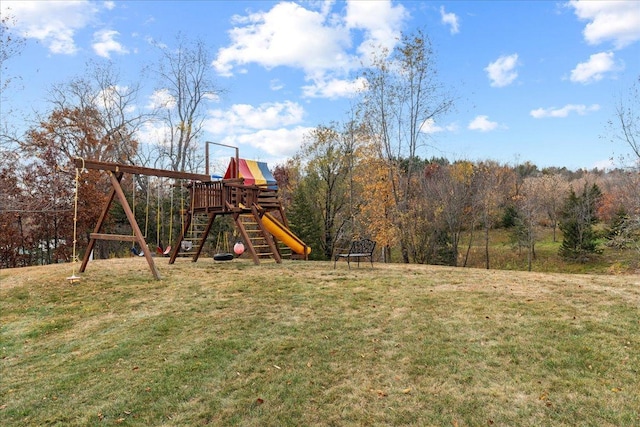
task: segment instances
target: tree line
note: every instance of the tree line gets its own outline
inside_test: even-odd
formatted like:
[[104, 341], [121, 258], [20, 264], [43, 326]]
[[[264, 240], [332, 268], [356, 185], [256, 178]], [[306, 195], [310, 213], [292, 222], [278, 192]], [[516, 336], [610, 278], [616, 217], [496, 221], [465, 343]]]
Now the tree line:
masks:
[[[562, 168], [544, 168], [528, 163], [512, 166], [492, 161], [475, 162], [463, 161], [450, 162], [443, 158], [419, 159], [397, 159], [389, 164], [376, 155], [375, 141], [363, 141], [354, 148], [350, 143], [352, 126], [341, 131], [335, 127], [320, 127], [310, 134], [298, 158], [276, 168], [276, 175], [288, 202], [289, 219], [295, 231], [317, 251], [312, 255], [318, 259], [328, 259], [353, 238], [368, 237], [379, 242], [382, 260], [460, 266], [467, 266], [472, 244], [484, 246], [484, 267], [491, 268], [490, 248], [492, 231], [498, 228], [508, 229], [515, 247], [526, 255], [529, 268], [536, 256], [536, 244], [549, 229], [555, 241], [561, 241], [559, 255], [568, 261], [587, 262], [599, 253], [605, 244], [620, 248], [638, 248], [640, 233], [638, 214], [640, 206], [640, 177], [636, 171], [623, 169], [610, 170], [572, 171]], [[405, 188], [410, 193], [399, 200], [407, 203], [398, 205], [393, 193], [396, 188]]]
[[[466, 266], [472, 242], [483, 242], [485, 268], [492, 268], [489, 249], [492, 229], [508, 227], [519, 250], [525, 251], [531, 269], [540, 232], [547, 227], [562, 241], [560, 255], [572, 261], [585, 262], [598, 253], [603, 236], [619, 247], [638, 245], [640, 224], [640, 181], [636, 167], [607, 171], [572, 171], [556, 168], [539, 169], [533, 164], [506, 165], [491, 161], [454, 161], [424, 156], [430, 141], [425, 128], [452, 110], [457, 97], [439, 81], [435, 53], [426, 34], [420, 31], [404, 35], [394, 50], [376, 50], [360, 76], [367, 82], [344, 123], [321, 124], [307, 134], [295, 156], [273, 169], [292, 228], [313, 250], [314, 259], [327, 259], [354, 237], [368, 237], [379, 242], [381, 260]], [[71, 162], [76, 157], [193, 172], [202, 167], [202, 127], [207, 101], [224, 93], [211, 76], [211, 53], [204, 42], [179, 35], [172, 48], [158, 44], [158, 62], [143, 72], [153, 74], [157, 83], [153, 109], [143, 111], [135, 106], [140, 104], [140, 84], [122, 82], [115, 63], [90, 63], [82, 75], [50, 89], [50, 110], [37, 119], [25, 133], [12, 132], [5, 121], [0, 141], [0, 268], [70, 261], [74, 217], [77, 225], [79, 246], [84, 246], [110, 188], [98, 171], [82, 171], [77, 176]], [[128, 176], [123, 183], [149, 242], [155, 236], [158, 246], [169, 243], [180, 230], [180, 214], [188, 203], [182, 183]], [[633, 86], [630, 98], [621, 100], [610, 126], [611, 138], [621, 138], [640, 159], [637, 139], [639, 122], [636, 108], [638, 86]], [[126, 222], [120, 208], [113, 207], [107, 227], [120, 234]], [[141, 133], [151, 125], [163, 130], [153, 145], [141, 143]], [[99, 245], [99, 257], [122, 255], [122, 248], [110, 241]], [[19, 52], [18, 43], [2, 33], [3, 52]], [[78, 209], [75, 213], [75, 177], [78, 181]], [[10, 57], [2, 58], [3, 71]]]

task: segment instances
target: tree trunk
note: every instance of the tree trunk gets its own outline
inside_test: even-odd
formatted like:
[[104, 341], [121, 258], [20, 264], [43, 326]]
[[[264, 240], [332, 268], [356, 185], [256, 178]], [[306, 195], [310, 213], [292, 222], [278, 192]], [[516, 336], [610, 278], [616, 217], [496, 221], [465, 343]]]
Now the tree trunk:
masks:
[[466, 251], [464, 260], [463, 267], [466, 267], [467, 265], [469, 255], [473, 240], [474, 224], [472, 224], [469, 239], [469, 243]]
[[489, 228], [488, 224], [485, 224], [485, 253], [486, 265], [486, 269], [490, 269], [489, 248]]

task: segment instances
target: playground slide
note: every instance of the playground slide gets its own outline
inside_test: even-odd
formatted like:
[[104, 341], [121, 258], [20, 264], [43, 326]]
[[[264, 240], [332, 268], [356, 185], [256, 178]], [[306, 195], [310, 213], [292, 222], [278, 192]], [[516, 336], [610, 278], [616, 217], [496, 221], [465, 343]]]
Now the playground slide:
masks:
[[311, 252], [311, 248], [307, 246], [295, 235], [279, 221], [269, 213], [265, 213], [262, 219], [262, 221], [267, 230], [275, 237], [282, 242], [297, 254], [305, 254], [305, 248], [307, 256]]

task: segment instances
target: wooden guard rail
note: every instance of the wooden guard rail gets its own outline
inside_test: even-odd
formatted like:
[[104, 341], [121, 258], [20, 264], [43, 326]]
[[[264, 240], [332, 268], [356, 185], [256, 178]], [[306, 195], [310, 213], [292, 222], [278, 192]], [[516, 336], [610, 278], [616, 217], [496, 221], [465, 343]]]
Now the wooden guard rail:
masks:
[[225, 212], [231, 209], [249, 209], [254, 204], [258, 204], [261, 191], [260, 187], [243, 185], [241, 179], [235, 180], [231, 180], [204, 182], [195, 182], [190, 184], [192, 197], [191, 206], [194, 212], [199, 211], [210, 211]]

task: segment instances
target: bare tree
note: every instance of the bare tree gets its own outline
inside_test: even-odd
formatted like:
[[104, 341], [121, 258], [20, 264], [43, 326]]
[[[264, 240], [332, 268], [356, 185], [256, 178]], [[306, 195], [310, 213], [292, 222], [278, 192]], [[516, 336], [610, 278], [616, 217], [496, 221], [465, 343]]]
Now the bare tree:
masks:
[[474, 178], [474, 213], [479, 217], [479, 222], [483, 225], [484, 237], [485, 265], [486, 269], [490, 269], [490, 256], [489, 247], [490, 231], [496, 221], [501, 209], [509, 198], [515, 195], [509, 192], [516, 188], [516, 179], [514, 175], [513, 170], [491, 161], [479, 163], [476, 169], [476, 175]]
[[111, 62], [100, 63], [89, 62], [83, 76], [78, 76], [67, 82], [54, 85], [50, 91], [50, 101], [53, 107], [53, 113], [47, 121], [55, 121], [55, 115], [64, 116], [59, 128], [50, 131], [63, 133], [70, 128], [91, 130], [92, 135], [99, 139], [93, 143], [89, 141], [86, 134], [71, 138], [61, 138], [61, 149], [69, 157], [79, 156], [105, 161], [135, 163], [138, 146], [136, 135], [144, 123], [150, 116], [141, 112], [137, 107], [140, 87], [138, 82], [126, 84], [121, 82], [119, 73]]
[[14, 77], [9, 71], [7, 64], [7, 61], [21, 53], [25, 43], [25, 39], [13, 33], [10, 29], [10, 24], [15, 23], [15, 19], [12, 15], [6, 14], [0, 17], [0, 90], [3, 94], [1, 99], [4, 101], [4, 95], [5, 91], [10, 84]]
[[[422, 129], [448, 112], [453, 107], [453, 100], [438, 79], [435, 57], [430, 41], [423, 32], [418, 31], [411, 35], [403, 35], [398, 46], [391, 52], [382, 49], [364, 73], [367, 83], [360, 105], [363, 120], [370, 129], [370, 133], [378, 138], [380, 155], [387, 162], [389, 177], [397, 211], [395, 218], [399, 221], [408, 218], [412, 198], [419, 196], [414, 177], [420, 165], [415, 162], [420, 147], [425, 147], [427, 135]], [[409, 262], [409, 243], [404, 237], [401, 241], [403, 261]], [[399, 224], [401, 228], [405, 228], [411, 224]], [[401, 164], [402, 158], [408, 161]]]
[[564, 199], [569, 189], [569, 185], [565, 177], [560, 174], [543, 174], [542, 176], [525, 178], [525, 183], [527, 186], [527, 190], [534, 189], [530, 191], [536, 192], [536, 199], [539, 203], [541, 208], [545, 213], [553, 232], [553, 241], [556, 242], [557, 238], [557, 229], [559, 216], [561, 211]]
[[[518, 234], [527, 249], [527, 261], [528, 271], [532, 271], [532, 265], [533, 261], [536, 257], [535, 250], [535, 244], [538, 238], [539, 232], [538, 233], [539, 225], [546, 213], [549, 216], [550, 208], [547, 191], [545, 186], [550, 183], [543, 178], [533, 177], [526, 177], [523, 182], [519, 194], [513, 197], [518, 211], [516, 229], [520, 231]], [[554, 204], [552, 208], [553, 221], [557, 220]], [[554, 237], [555, 235], [555, 225], [554, 227]]]
[[161, 54], [161, 59], [158, 66], [159, 82], [159, 88], [156, 93], [162, 101], [160, 116], [167, 131], [166, 140], [160, 144], [161, 157], [169, 162], [169, 166], [172, 170], [181, 171], [196, 170], [198, 160], [195, 155], [198, 139], [202, 132], [206, 101], [215, 100], [221, 95], [222, 91], [214, 83], [211, 70], [212, 55], [204, 41], [200, 39], [194, 41], [188, 40], [184, 35], [180, 34], [176, 38], [176, 46], [172, 48], [157, 44]]
[[15, 77], [20, 76], [13, 76], [9, 68], [8, 64], [11, 59], [21, 54], [25, 43], [25, 39], [14, 34], [10, 29], [10, 24], [14, 23], [15, 19], [10, 14], [0, 15], [0, 113], [1, 120], [0, 143], [0, 171], [9, 167], [15, 160], [15, 151], [17, 138], [13, 134], [14, 132], [9, 130], [11, 126], [8, 122], [8, 118], [13, 116], [10, 112], [8, 90]]
[[[446, 264], [456, 266], [458, 257], [461, 234], [471, 207], [474, 172], [474, 165], [469, 162], [458, 162], [451, 165], [441, 165], [434, 163], [427, 166], [421, 180], [421, 185], [424, 201], [431, 205], [433, 212], [430, 216], [434, 219], [433, 223], [440, 223], [444, 225], [439, 228], [432, 228], [433, 233], [441, 237], [439, 243], [435, 238], [430, 239], [442, 246], [446, 243], [446, 248], [440, 247], [435, 249], [447, 255], [446, 259], [441, 259], [440, 262], [446, 262]], [[446, 232], [446, 241], [442, 241], [443, 232]]]
[[630, 89], [628, 93], [620, 98], [616, 105], [616, 110], [615, 119], [609, 122], [609, 127], [612, 131], [613, 139], [624, 142], [630, 147], [636, 158], [636, 166], [640, 168], [640, 74], [637, 79]]

